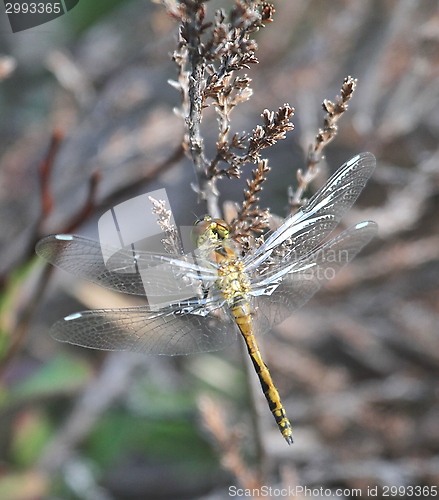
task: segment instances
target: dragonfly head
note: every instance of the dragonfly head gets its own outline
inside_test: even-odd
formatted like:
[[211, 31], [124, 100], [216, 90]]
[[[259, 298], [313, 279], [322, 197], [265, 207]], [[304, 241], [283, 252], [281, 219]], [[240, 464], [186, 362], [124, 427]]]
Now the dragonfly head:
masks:
[[214, 220], [210, 215], [206, 215], [194, 222], [194, 228], [192, 229], [191, 238], [194, 245], [199, 247], [206, 243], [212, 242], [221, 241], [229, 237], [230, 229], [228, 225], [224, 220], [215, 218]]

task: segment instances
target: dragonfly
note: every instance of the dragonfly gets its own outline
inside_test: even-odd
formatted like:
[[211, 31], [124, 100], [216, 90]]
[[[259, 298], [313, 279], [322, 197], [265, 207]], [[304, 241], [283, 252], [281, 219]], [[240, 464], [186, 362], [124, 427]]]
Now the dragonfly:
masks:
[[[270, 409], [281, 433], [289, 445], [293, 443], [292, 427], [266, 364], [262, 357], [258, 343], [259, 336], [282, 322], [302, 306], [373, 238], [378, 229], [374, 221], [363, 221], [352, 226], [328, 240], [330, 234], [356, 200], [375, 168], [375, 157], [370, 153], [361, 153], [345, 163], [329, 179], [297, 212], [289, 216], [275, 229], [264, 235], [263, 242], [244, 254], [230, 235], [229, 225], [223, 220], [206, 216], [194, 222], [193, 237], [197, 245], [196, 258], [191, 259], [179, 253], [155, 253], [127, 248], [118, 249], [102, 248], [102, 243], [82, 236], [62, 234], [48, 236], [39, 241], [36, 247], [37, 254], [50, 263], [74, 275], [115, 291], [141, 296], [155, 300], [136, 307], [90, 310], [72, 314], [57, 322], [51, 327], [51, 336], [60, 341], [93, 349], [129, 351], [170, 356], [215, 351], [230, 345], [240, 334], [243, 338]], [[190, 296], [170, 303], [169, 296], [183, 291]], [[103, 252], [112, 256], [111, 266], [103, 257]]]

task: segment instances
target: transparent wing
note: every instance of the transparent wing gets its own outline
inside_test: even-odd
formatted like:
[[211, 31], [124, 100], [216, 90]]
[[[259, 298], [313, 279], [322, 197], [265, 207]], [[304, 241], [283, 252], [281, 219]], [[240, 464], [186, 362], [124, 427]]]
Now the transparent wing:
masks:
[[219, 350], [231, 344], [236, 338], [237, 328], [225, 307], [217, 307], [207, 313], [206, 308], [200, 308], [195, 302], [188, 301], [166, 307], [158, 311], [152, 311], [146, 306], [121, 309], [105, 309], [86, 311], [73, 314], [54, 324], [51, 329], [51, 335], [57, 340], [80, 346], [102, 350], [129, 351], [160, 355], [177, 355], [197, 353]]
[[326, 282], [334, 277], [338, 271], [354, 258], [357, 253], [376, 235], [378, 225], [368, 220], [351, 227], [304, 257], [298, 261], [292, 260], [280, 262], [277, 268], [271, 272], [271, 276], [266, 274], [252, 280], [252, 295], [251, 302], [254, 313], [253, 320], [256, 333], [263, 333], [282, 322], [308, 301], [319, 289]]
[[103, 249], [100, 243], [94, 240], [74, 235], [52, 235], [40, 240], [36, 247], [37, 254], [50, 263], [74, 275], [113, 290], [136, 295], [144, 295], [169, 298], [176, 294], [183, 294], [184, 298], [194, 296], [202, 283], [204, 289], [209, 288], [216, 278], [215, 270], [211, 267], [206, 267], [203, 260], [198, 259], [196, 263], [188, 257], [179, 255], [161, 255], [124, 248], [118, 249], [108, 246], [104, 246], [104, 253], [111, 256], [105, 265], [103, 257]]
[[374, 170], [376, 162], [374, 156], [370, 153], [361, 153], [350, 160], [337, 170], [323, 186], [316, 193], [305, 206], [285, 220], [280, 227], [267, 235], [264, 243], [251, 254], [247, 254], [244, 260], [246, 271], [250, 273], [271, 256], [273, 250], [288, 239], [292, 240], [291, 247], [294, 251], [295, 258], [298, 259], [302, 256], [307, 254], [329, 235], [339, 222], [346, 211], [352, 206]]

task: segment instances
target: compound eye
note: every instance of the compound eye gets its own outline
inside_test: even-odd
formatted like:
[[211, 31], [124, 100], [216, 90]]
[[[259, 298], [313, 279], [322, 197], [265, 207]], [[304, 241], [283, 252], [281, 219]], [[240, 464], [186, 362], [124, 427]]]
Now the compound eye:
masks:
[[200, 237], [201, 239], [212, 226], [212, 221], [209, 217], [209, 220], [206, 220], [206, 218], [196, 220], [191, 232], [191, 240], [193, 244], [197, 247], [200, 242]]
[[201, 220], [197, 220], [194, 224], [192, 231], [193, 234], [198, 236], [204, 233], [211, 227], [212, 223], [211, 221]]

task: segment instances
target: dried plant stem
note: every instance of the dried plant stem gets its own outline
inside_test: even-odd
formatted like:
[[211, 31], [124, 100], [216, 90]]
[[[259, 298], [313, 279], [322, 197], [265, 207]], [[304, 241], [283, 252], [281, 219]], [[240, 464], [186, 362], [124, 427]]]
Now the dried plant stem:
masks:
[[166, 209], [166, 202], [163, 200], [157, 200], [150, 196], [148, 197], [153, 206], [153, 214], [158, 216], [157, 221], [158, 225], [166, 236], [161, 241], [166, 252], [171, 253], [183, 254], [183, 249], [179, 237], [177, 228], [171, 221], [172, 211]]
[[198, 181], [198, 192], [201, 197], [206, 199], [209, 213], [215, 217], [219, 216], [218, 193], [213, 182], [207, 175], [207, 162], [204, 151], [204, 144], [200, 128], [202, 117], [202, 110], [204, 98], [202, 87], [205, 71], [205, 59], [202, 55], [201, 36], [203, 29], [203, 21], [205, 13], [203, 1], [197, 0], [186, 4], [186, 15], [182, 17], [182, 37], [187, 48], [190, 71], [187, 87], [189, 109], [186, 119], [187, 131], [187, 147], [189, 155], [192, 159]]
[[41, 209], [40, 222], [39, 227], [43, 221], [46, 219], [51, 212], [54, 204], [52, 195], [50, 189], [50, 179], [54, 162], [64, 137], [63, 132], [59, 129], [55, 129], [52, 133], [51, 142], [45, 159], [40, 163], [39, 169], [41, 188]]
[[[53, 266], [46, 266], [39, 280], [31, 297], [24, 308], [20, 313], [20, 317], [15, 327], [13, 339], [0, 364], [0, 376], [4, 371], [5, 367], [15, 358], [26, 338], [34, 313], [38, 306], [50, 277], [53, 270]], [[53, 198], [50, 187], [50, 181], [54, 162], [58, 153], [63, 137], [63, 133], [59, 130], [55, 130], [52, 135], [51, 142], [46, 156], [39, 166], [41, 199], [41, 214], [34, 235], [34, 240], [29, 248], [28, 259], [34, 258], [35, 249], [35, 245], [39, 238], [39, 234], [46, 219], [53, 209]], [[93, 212], [95, 205], [96, 192], [100, 176], [96, 172], [90, 179], [88, 196], [84, 204], [72, 218], [70, 222], [65, 226], [61, 232], [67, 233], [72, 231], [87, 218]]]
[[238, 433], [235, 429], [229, 429], [224, 412], [223, 408], [208, 396], [203, 396], [198, 399], [198, 405], [203, 422], [206, 427], [214, 438], [219, 449], [221, 457], [221, 462], [224, 468], [228, 469], [237, 479], [240, 483], [242, 487], [247, 489], [260, 488], [263, 483], [262, 478], [259, 474], [249, 469], [246, 465], [241, 452], [242, 445]]
[[318, 172], [316, 166], [323, 158], [323, 148], [333, 140], [338, 131], [337, 122], [346, 111], [348, 107], [348, 102], [351, 98], [356, 87], [357, 80], [348, 75], [344, 80], [341, 90], [340, 96], [336, 96], [335, 103], [325, 99], [323, 102], [323, 108], [326, 112], [323, 129], [319, 129], [314, 144], [310, 146], [307, 159], [307, 166], [304, 173], [300, 168], [297, 172], [298, 187], [294, 193], [290, 188], [289, 195], [289, 204], [291, 213], [297, 210], [303, 203], [303, 196], [310, 182], [314, 179]]
[[[262, 115], [264, 123], [256, 127], [251, 134], [237, 133], [230, 137], [230, 114], [239, 103], [247, 101], [252, 94], [248, 75], [235, 76], [235, 72], [247, 69], [258, 61], [255, 55], [257, 44], [250, 36], [271, 21], [275, 11], [273, 5], [264, 1], [237, 0], [227, 15], [223, 9], [216, 10], [212, 21], [205, 22], [205, 2], [201, 0], [184, 0], [178, 3], [167, 0], [162, 0], [170, 15], [180, 21], [179, 47], [172, 56], [178, 68], [178, 80], [170, 83], [181, 92], [183, 98], [180, 113], [185, 119], [187, 130], [184, 147], [194, 166], [198, 184], [195, 188], [201, 199], [206, 200], [208, 211], [214, 217], [221, 216], [218, 204], [219, 194], [215, 184], [222, 177], [239, 177], [243, 164], [260, 162], [262, 150], [284, 138], [286, 131], [293, 129], [289, 119], [294, 111], [287, 103], [276, 112], [265, 110]], [[201, 128], [202, 110], [212, 104], [217, 114], [219, 127], [216, 153], [212, 159], [206, 158]], [[220, 163], [226, 165], [220, 169]]]
[[54, 268], [46, 263], [35, 287], [23, 310], [21, 311], [19, 320], [15, 326], [11, 343], [9, 346], [0, 363], [0, 380], [9, 365], [20, 351], [23, 344], [26, 339], [34, 314], [40, 304], [42, 298], [47, 285], [53, 273]]
[[94, 211], [96, 207], [96, 196], [98, 187], [101, 177], [100, 171], [95, 171], [92, 175], [89, 180], [89, 186], [88, 195], [84, 205], [72, 219], [70, 223], [66, 228], [66, 233], [72, 232], [90, 216]]
[[192, 49], [189, 54], [189, 59], [191, 66], [191, 73], [189, 79], [189, 84], [188, 88], [189, 96], [189, 115], [187, 119], [187, 123], [189, 135], [189, 151], [195, 166], [198, 175], [203, 172], [206, 165], [204, 157], [204, 148], [203, 139], [200, 132], [202, 101], [203, 101], [201, 87], [201, 83], [204, 73], [204, 65], [197, 49], [197, 45], [198, 37], [194, 36], [190, 40], [192, 44]]
[[253, 232], [260, 233], [268, 227], [269, 219], [269, 213], [268, 209], [262, 210], [257, 206], [259, 199], [258, 194], [262, 189], [262, 184], [266, 179], [266, 175], [270, 170], [268, 164], [268, 160], [261, 160], [258, 165], [252, 172], [253, 180], [247, 180], [248, 189], [244, 190], [244, 199], [241, 209], [231, 226], [231, 231], [233, 238], [239, 240], [243, 243], [248, 236]]

